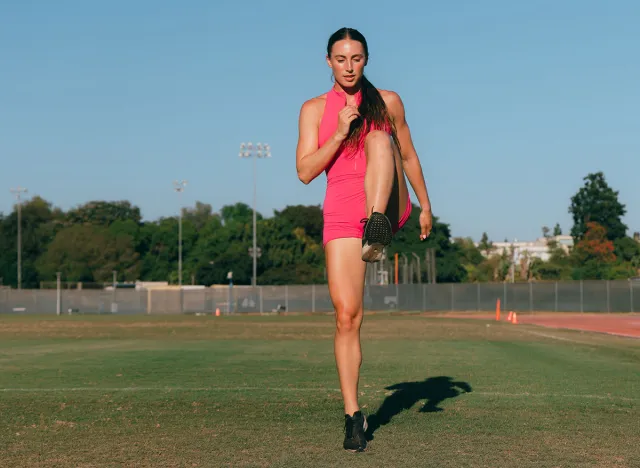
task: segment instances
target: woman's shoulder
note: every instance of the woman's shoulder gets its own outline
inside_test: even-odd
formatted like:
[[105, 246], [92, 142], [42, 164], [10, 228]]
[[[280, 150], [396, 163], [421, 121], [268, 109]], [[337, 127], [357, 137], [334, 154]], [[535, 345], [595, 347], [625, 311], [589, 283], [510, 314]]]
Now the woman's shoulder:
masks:
[[302, 106], [302, 110], [316, 110], [325, 104], [327, 97], [327, 93], [323, 93], [323, 94], [310, 98], [303, 102]]
[[392, 115], [400, 115], [404, 114], [404, 105], [400, 96], [397, 92], [389, 90], [378, 89], [379, 92], [387, 108]]
[[311, 117], [317, 124], [320, 119], [324, 109], [327, 98], [327, 93], [317, 96], [311, 98], [304, 101], [300, 109], [300, 118], [306, 119]]
[[383, 99], [387, 105], [387, 106], [400, 104], [403, 102], [402, 101], [398, 93], [392, 90], [378, 89], [378, 91]]

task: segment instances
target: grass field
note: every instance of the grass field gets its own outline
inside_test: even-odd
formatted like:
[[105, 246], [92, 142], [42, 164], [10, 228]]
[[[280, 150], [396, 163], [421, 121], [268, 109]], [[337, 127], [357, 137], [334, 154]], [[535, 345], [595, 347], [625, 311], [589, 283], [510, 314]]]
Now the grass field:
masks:
[[318, 467], [322, 466], [403, 467], [624, 467], [640, 466], [640, 340], [598, 334], [485, 321], [403, 315], [373, 315], [365, 317], [362, 334], [364, 358], [361, 381], [361, 402], [373, 429], [369, 451], [357, 455], [342, 451], [343, 415], [333, 356], [333, 316], [200, 317], [3, 317], [0, 321], [0, 445], [2, 466], [107, 466]]

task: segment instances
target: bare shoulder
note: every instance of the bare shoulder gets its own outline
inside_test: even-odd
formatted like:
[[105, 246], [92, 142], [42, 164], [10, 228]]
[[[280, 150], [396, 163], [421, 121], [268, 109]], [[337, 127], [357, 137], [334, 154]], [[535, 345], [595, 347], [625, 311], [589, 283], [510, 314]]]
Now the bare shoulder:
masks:
[[404, 109], [404, 105], [400, 96], [397, 92], [390, 90], [384, 90], [380, 89], [379, 92], [391, 114], [402, 114]]
[[319, 116], [322, 112], [324, 108], [326, 101], [327, 93], [311, 98], [303, 102], [300, 111], [301, 116], [309, 116], [307, 117], [315, 116]]

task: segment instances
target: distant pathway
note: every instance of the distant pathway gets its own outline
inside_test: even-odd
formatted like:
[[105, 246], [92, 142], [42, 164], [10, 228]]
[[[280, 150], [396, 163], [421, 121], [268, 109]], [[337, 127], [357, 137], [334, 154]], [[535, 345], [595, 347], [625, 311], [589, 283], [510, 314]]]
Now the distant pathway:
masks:
[[[525, 324], [531, 324], [550, 328], [589, 331], [598, 332], [630, 337], [640, 338], [640, 314], [576, 313], [558, 313], [541, 312], [537, 313], [525, 313], [517, 314], [518, 323]], [[441, 317], [472, 318], [487, 320], [495, 319], [495, 314], [468, 312], [470, 313], [446, 313]], [[508, 311], [501, 313], [501, 321], [505, 321], [508, 315]]]

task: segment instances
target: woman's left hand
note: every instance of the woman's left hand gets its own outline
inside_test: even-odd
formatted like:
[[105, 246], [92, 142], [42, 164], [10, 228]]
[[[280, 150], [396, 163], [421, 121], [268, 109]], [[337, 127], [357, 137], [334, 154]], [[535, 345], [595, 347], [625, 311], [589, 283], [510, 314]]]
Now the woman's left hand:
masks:
[[422, 241], [426, 239], [430, 235], [432, 228], [432, 219], [431, 208], [427, 209], [422, 209], [419, 217], [419, 221], [421, 229], [420, 240]]

